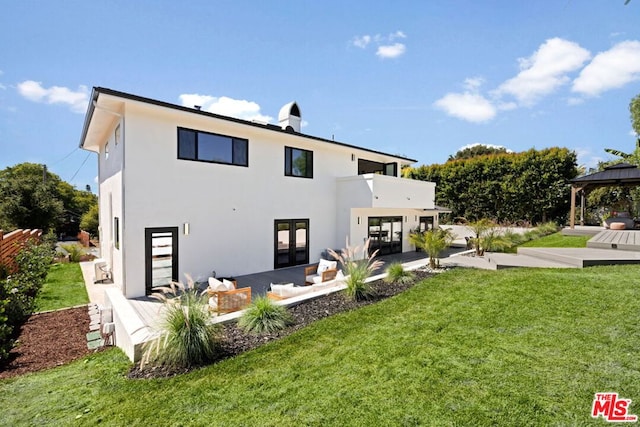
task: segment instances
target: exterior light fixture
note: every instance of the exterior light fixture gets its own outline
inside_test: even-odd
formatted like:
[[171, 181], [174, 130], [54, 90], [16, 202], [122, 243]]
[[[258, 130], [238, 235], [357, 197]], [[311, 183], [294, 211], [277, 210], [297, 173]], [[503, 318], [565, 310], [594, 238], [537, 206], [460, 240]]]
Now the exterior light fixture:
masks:
[[189, 235], [190, 233], [190, 225], [188, 222], [183, 224], [183, 229], [184, 235]]

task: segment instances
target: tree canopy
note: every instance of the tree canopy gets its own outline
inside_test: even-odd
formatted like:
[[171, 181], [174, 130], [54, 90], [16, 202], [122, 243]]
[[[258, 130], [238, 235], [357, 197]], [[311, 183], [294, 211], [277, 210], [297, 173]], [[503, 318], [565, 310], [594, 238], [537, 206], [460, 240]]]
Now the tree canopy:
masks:
[[489, 218], [499, 222], [525, 220], [534, 223], [553, 221], [562, 222], [566, 220], [570, 205], [570, 191], [569, 180], [577, 176], [576, 161], [576, 154], [568, 149], [555, 147], [541, 150], [532, 149], [521, 153], [503, 153], [483, 156], [420, 167], [406, 171], [406, 177], [436, 182], [436, 204], [451, 208], [453, 217], [464, 217], [471, 221], [485, 218]]
[[493, 146], [480, 144], [474, 144], [456, 152], [455, 155], [449, 156], [448, 161], [451, 161], [463, 159], [467, 159], [484, 155], [499, 154], [503, 154], [508, 153], [508, 150], [504, 147]]
[[89, 211], [93, 205], [97, 205], [97, 197], [89, 191], [78, 190], [63, 180], [57, 175], [48, 171], [45, 165], [30, 163], [22, 163], [0, 170], [0, 229], [11, 230], [18, 228], [40, 228], [47, 231], [65, 232], [69, 234], [77, 233], [82, 215]]

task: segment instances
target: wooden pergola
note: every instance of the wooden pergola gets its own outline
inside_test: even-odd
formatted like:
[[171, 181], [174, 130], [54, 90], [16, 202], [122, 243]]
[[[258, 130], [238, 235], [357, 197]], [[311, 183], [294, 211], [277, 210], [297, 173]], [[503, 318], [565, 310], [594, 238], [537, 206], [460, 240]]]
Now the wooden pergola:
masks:
[[628, 163], [620, 163], [615, 165], [609, 166], [602, 171], [587, 175], [571, 180], [571, 200], [570, 223], [570, 228], [574, 229], [575, 225], [576, 197], [577, 193], [580, 192], [581, 198], [581, 223], [583, 226], [585, 203], [585, 196], [589, 190], [600, 187], [615, 186], [636, 186], [640, 185], [640, 170], [636, 165], [632, 165]]

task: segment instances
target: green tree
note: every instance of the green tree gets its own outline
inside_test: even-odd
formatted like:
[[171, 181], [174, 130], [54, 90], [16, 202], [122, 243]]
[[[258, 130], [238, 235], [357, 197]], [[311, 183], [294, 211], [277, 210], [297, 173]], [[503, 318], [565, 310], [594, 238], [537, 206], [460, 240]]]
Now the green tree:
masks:
[[89, 210], [82, 215], [80, 223], [80, 228], [85, 231], [87, 231], [90, 235], [94, 236], [98, 236], [99, 218], [99, 208], [97, 204], [95, 204], [89, 208]]
[[436, 182], [436, 204], [450, 208], [454, 217], [464, 217], [471, 221], [488, 218], [498, 222], [525, 220], [534, 223], [550, 221], [563, 222], [569, 212], [570, 194], [569, 180], [577, 176], [576, 161], [576, 154], [568, 149], [555, 147], [542, 150], [531, 150], [520, 153], [506, 153], [487, 155], [426, 166], [422, 166], [406, 171], [405, 177]]
[[47, 171], [43, 165], [28, 163], [22, 163], [0, 171], [0, 227], [5, 229], [20, 228], [40, 228], [45, 230], [56, 229], [63, 221], [64, 207], [59, 195], [58, 187], [60, 180], [58, 176]]
[[7, 230], [18, 228], [41, 228], [48, 231], [65, 232], [72, 235], [77, 233], [81, 218], [92, 206], [97, 205], [97, 197], [89, 191], [81, 191], [76, 189], [57, 175], [48, 171], [44, 165], [30, 163], [21, 163], [0, 171], [0, 228]]
[[508, 150], [504, 147], [491, 146], [480, 144], [477, 144], [470, 146], [456, 152], [455, 155], [450, 155], [447, 161], [451, 161], [463, 159], [467, 159], [484, 155], [501, 154], [508, 153]]

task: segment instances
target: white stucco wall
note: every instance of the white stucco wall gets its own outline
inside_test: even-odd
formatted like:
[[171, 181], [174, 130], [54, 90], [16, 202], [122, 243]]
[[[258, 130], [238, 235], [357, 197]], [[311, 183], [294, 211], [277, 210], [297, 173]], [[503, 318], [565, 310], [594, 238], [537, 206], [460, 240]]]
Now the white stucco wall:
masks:
[[[179, 276], [189, 273], [197, 280], [205, 280], [214, 269], [219, 276], [239, 275], [274, 269], [274, 220], [279, 219], [309, 219], [309, 261], [314, 262], [326, 248], [343, 248], [347, 234], [353, 243], [361, 243], [367, 236], [367, 220], [369, 216], [403, 216], [403, 251], [412, 250], [406, 234], [417, 226], [419, 216], [425, 216], [426, 200], [433, 200], [431, 186], [382, 176], [374, 192], [385, 200], [385, 207], [375, 206], [371, 190], [362, 191], [338, 184], [338, 178], [357, 176], [358, 157], [383, 164], [399, 160], [392, 156], [262, 128], [136, 101], [101, 95], [102, 102], [125, 117], [114, 117], [110, 126], [107, 113], [102, 111], [97, 125], [91, 129], [92, 144], [101, 144], [102, 139], [95, 137], [97, 129], [105, 129], [103, 141], [109, 140], [109, 159], [105, 158], [103, 144], [99, 154], [101, 240], [103, 255], [113, 267], [114, 281], [128, 298], [145, 295], [145, 228], [178, 227]], [[183, 160], [177, 159], [177, 127], [248, 139], [248, 167]], [[285, 146], [313, 151], [313, 179], [284, 176]], [[114, 247], [112, 226], [115, 215], [120, 218], [121, 243], [119, 250]], [[118, 122], [121, 126], [122, 141], [116, 147], [113, 133]], [[366, 181], [355, 180], [353, 185], [368, 185]], [[189, 224], [189, 235], [184, 234], [184, 224]], [[395, 202], [401, 209], [389, 208]]]

